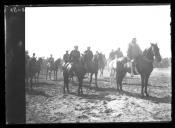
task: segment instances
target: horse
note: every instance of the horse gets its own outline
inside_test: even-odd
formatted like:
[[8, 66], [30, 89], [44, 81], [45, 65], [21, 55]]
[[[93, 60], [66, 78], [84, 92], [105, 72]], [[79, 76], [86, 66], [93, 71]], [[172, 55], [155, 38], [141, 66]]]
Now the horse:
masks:
[[113, 59], [115, 60], [109, 60], [108, 67], [108, 69], [110, 73], [110, 82], [112, 85], [112, 81], [113, 82], [116, 71], [116, 66], [117, 58]]
[[[135, 59], [136, 66], [137, 70], [141, 77], [141, 84], [142, 88], [141, 91], [141, 95], [144, 96], [144, 91], [146, 95], [148, 97], [147, 89], [148, 81], [150, 75], [153, 70], [153, 65], [154, 57], [157, 62], [159, 62], [161, 61], [161, 57], [159, 51], [159, 49], [156, 42], [156, 44], [151, 43], [151, 46], [147, 49], [143, 50], [145, 51]], [[122, 83], [123, 79], [128, 71], [129, 74], [131, 72], [131, 68], [129, 64], [128, 66], [128, 58], [126, 57], [121, 57], [121, 58], [117, 60], [116, 76], [117, 90], [122, 91]]]
[[86, 73], [90, 73], [90, 85], [91, 87], [92, 79], [93, 74], [95, 74], [95, 84], [98, 89], [97, 80], [97, 79], [99, 68], [99, 64], [100, 60], [99, 53], [98, 55], [94, 55], [93, 59], [91, 60], [93, 61], [87, 62], [83, 61], [86, 59], [84, 59], [84, 55], [82, 56], [83, 60], [82, 58], [83, 62], [86, 64], [85, 71], [86, 69]]
[[103, 76], [103, 72], [107, 62], [105, 55], [104, 56], [101, 52], [99, 55], [99, 63], [98, 64], [100, 65], [98, 65], [100, 73], [100, 76]]
[[41, 70], [42, 59], [41, 58], [39, 59], [35, 62], [31, 60], [33, 59], [27, 59], [26, 62], [25, 68], [26, 82], [27, 86], [29, 84], [28, 82], [30, 79], [31, 91], [32, 89], [33, 83], [33, 79], [35, 79], [35, 83], [37, 83], [39, 79], [40, 70]]
[[69, 92], [69, 81], [70, 81], [69, 79], [72, 75], [73, 73], [76, 77], [77, 76], [79, 83], [78, 91], [78, 95], [79, 95], [83, 94], [82, 85], [83, 85], [83, 81], [85, 73], [84, 62], [83, 64], [82, 57], [79, 62], [74, 63], [68, 62], [69, 63], [64, 63], [62, 66], [63, 73], [64, 83], [63, 91], [65, 94], [65, 89], [67, 89], [68, 94]]
[[36, 63], [36, 67], [35, 72], [36, 70], [36, 74], [35, 81], [36, 79], [38, 83], [40, 72], [41, 72], [42, 58], [39, 58]]
[[119, 57], [118, 58], [118, 53], [119, 52], [115, 51], [115, 58], [113, 59], [108, 59], [108, 70], [110, 73], [110, 80], [111, 86], [115, 78], [116, 72], [116, 68], [117, 64], [116, 66], [117, 62], [117, 61]]
[[54, 73], [54, 80], [56, 78], [57, 81], [57, 74], [58, 70], [61, 71], [61, 59], [59, 57], [54, 63], [53, 69]]
[[[55, 70], [54, 63], [53, 61], [52, 63], [47, 60], [46, 61], [46, 79], [47, 81], [48, 72], [49, 74], [50, 81], [51, 79], [52, 70], [53, 72]], [[55, 77], [55, 76], [54, 75], [54, 77]]]

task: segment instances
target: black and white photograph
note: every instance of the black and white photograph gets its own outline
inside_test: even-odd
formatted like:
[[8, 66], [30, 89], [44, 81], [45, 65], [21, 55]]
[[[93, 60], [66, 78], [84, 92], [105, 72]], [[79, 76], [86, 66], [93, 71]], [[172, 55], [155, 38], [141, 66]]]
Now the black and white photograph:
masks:
[[171, 104], [172, 98], [171, 67], [171, 12], [170, 5], [149, 5], [109, 6], [74, 6], [30, 7], [25, 7], [25, 86], [26, 124], [65, 123], [96, 123], [113, 122], [117, 123], [122, 122], [153, 122], [172, 121], [171, 113], [172, 109]]

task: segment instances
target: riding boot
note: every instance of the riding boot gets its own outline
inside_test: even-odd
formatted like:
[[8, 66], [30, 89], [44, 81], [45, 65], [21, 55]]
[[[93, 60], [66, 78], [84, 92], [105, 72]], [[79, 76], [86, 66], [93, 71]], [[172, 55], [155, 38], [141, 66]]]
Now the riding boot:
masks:
[[137, 69], [135, 65], [135, 71], [138, 76], [139, 73]]
[[131, 62], [131, 77], [135, 76], [134, 75], [133, 70], [133, 62]]

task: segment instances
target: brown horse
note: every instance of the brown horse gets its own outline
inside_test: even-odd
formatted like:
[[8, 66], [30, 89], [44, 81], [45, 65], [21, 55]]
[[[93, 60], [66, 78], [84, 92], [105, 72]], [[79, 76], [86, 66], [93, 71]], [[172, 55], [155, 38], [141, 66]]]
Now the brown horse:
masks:
[[63, 90], [65, 94], [65, 89], [67, 89], [68, 94], [69, 92], [69, 80], [70, 82], [69, 78], [73, 76], [72, 75], [73, 73], [76, 77], [77, 76], [79, 83], [78, 91], [78, 95], [83, 94], [82, 88], [83, 84], [83, 81], [85, 73], [84, 62], [82, 60], [82, 56], [80, 60], [80, 61], [76, 63], [70, 63], [70, 62], [63, 64], [62, 70], [63, 69], [64, 85]]
[[[157, 44], [155, 44], [151, 43], [151, 47], [150, 45], [149, 49], [144, 50], [143, 54], [137, 57], [135, 61], [136, 66], [137, 70], [141, 76], [141, 83], [142, 87], [141, 92], [142, 96], [144, 96], [144, 91], [147, 97], [148, 95], [147, 90], [148, 80], [150, 75], [153, 70], [153, 65], [154, 57], [157, 62], [160, 62], [161, 60], [161, 58]], [[129, 72], [130, 74], [131, 70], [130, 66], [128, 66], [128, 61], [127, 57], [122, 57], [117, 61], [116, 76], [117, 89], [122, 92], [122, 81], [126, 73]]]
[[86, 73], [90, 73], [90, 86], [92, 82], [92, 77], [95, 73], [95, 84], [98, 89], [97, 80], [97, 79], [99, 68], [99, 63], [101, 62], [100, 58], [101, 60], [99, 53], [98, 55], [94, 55], [93, 60], [89, 62], [84, 61], [85, 59], [84, 58], [84, 54], [82, 57], [83, 62], [85, 63], [86, 67], [85, 66]]
[[29, 59], [26, 59], [25, 70], [26, 83], [28, 86], [29, 83], [28, 82], [30, 79], [30, 83], [31, 89], [32, 90], [33, 83], [33, 79], [34, 79], [36, 84], [38, 82], [41, 69], [42, 60], [40, 57], [36, 62], [32, 61], [31, 61], [30, 57]]

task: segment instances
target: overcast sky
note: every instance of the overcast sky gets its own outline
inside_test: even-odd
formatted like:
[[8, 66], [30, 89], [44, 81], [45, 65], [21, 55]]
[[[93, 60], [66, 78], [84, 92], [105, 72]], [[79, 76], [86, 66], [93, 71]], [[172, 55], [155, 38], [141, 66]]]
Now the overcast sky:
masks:
[[97, 50], [104, 53], [108, 58], [109, 53], [112, 49], [116, 50], [119, 46], [125, 56], [126, 54], [128, 43], [132, 40], [133, 36], [137, 38], [137, 42], [142, 50], [150, 46], [150, 42], [157, 43], [160, 49], [160, 53], [162, 57], [171, 57], [171, 48], [170, 25], [171, 20], [170, 15], [170, 5], [162, 5], [160, 6], [95, 6], [73, 7], [30, 7], [26, 8], [25, 13], [25, 44], [30, 56], [35, 52], [37, 57], [41, 56], [48, 57], [52, 54], [54, 58], [62, 57], [66, 50], [72, 51], [74, 45], [78, 45], [80, 52], [84, 52], [86, 50], [87, 46], [91, 46], [92, 51], [95, 53], [96, 49]]

